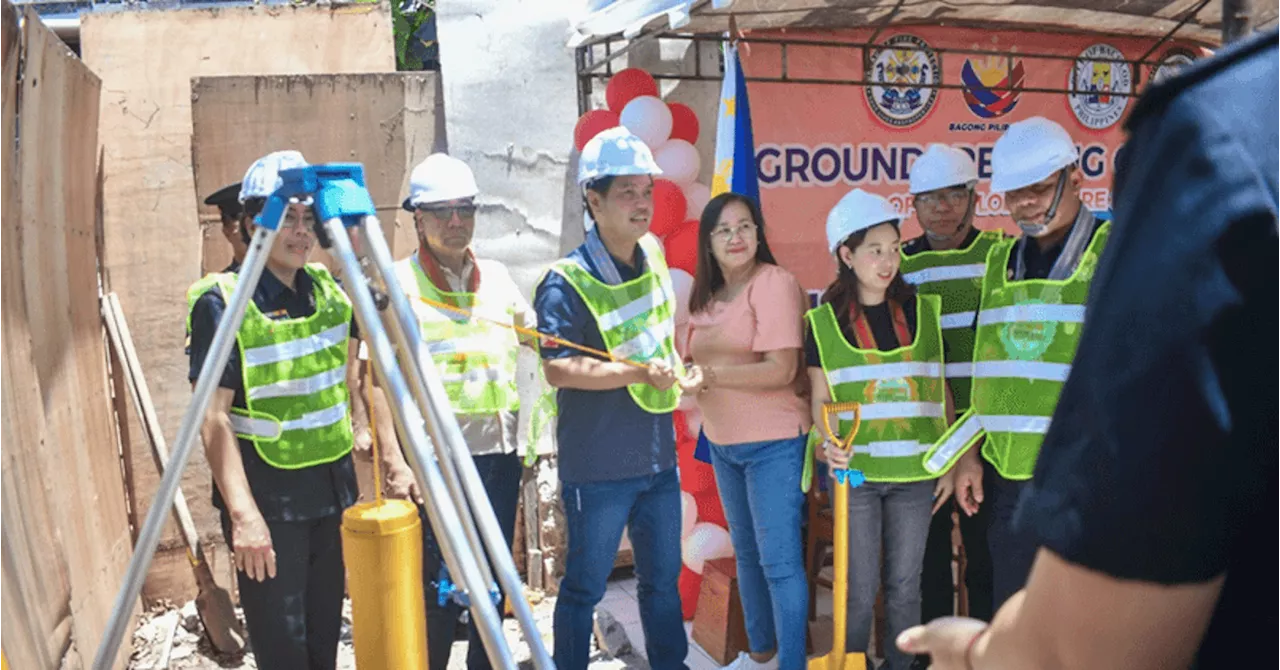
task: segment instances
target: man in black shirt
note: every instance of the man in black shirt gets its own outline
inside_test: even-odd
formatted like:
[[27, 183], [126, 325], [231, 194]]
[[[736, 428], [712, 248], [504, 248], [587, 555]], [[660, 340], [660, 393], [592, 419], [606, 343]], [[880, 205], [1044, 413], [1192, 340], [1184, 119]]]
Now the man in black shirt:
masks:
[[250, 238], [246, 221], [242, 220], [244, 209], [239, 200], [240, 182], [223, 187], [203, 200], [204, 204], [218, 207], [220, 213], [222, 233], [232, 247], [233, 261], [221, 272], [237, 272], [246, 254]]
[[900, 647], [932, 654], [936, 668], [1105, 668], [1146, 669], [1271, 667], [1276, 653], [1262, 644], [1277, 628], [1269, 592], [1276, 554], [1268, 530], [1277, 494], [1277, 404], [1275, 324], [1277, 299], [1277, 193], [1279, 34], [1274, 28], [1246, 39], [1148, 89], [1126, 122], [1130, 134], [1118, 179], [1114, 238], [1096, 274], [1084, 335], [1030, 484], [1022, 496], [1015, 523], [1032, 534], [1040, 547], [1027, 587], [998, 612], [991, 626], [967, 619], [947, 619], [902, 634]]

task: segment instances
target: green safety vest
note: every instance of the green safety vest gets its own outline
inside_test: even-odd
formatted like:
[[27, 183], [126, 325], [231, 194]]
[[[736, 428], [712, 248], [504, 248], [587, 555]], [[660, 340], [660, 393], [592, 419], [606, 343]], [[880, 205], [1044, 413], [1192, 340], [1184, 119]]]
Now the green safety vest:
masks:
[[515, 309], [507, 300], [492, 297], [482, 280], [478, 293], [440, 291], [431, 281], [421, 266], [418, 256], [414, 255], [394, 264], [398, 279], [411, 302], [419, 324], [420, 332], [438, 372], [455, 413], [462, 415], [492, 414], [501, 411], [517, 411], [520, 405], [516, 377], [519, 342], [513, 329], [429, 305], [418, 298], [423, 297], [467, 310], [473, 315], [511, 324]]
[[[661, 359], [670, 362], [678, 375], [683, 375], [683, 366], [675, 352], [674, 333], [675, 328], [676, 296], [661, 247], [652, 235], [647, 234], [638, 241], [645, 257], [646, 271], [639, 278], [616, 285], [609, 285], [594, 277], [587, 269], [570, 259], [559, 259], [548, 270], [562, 275], [581, 297], [593, 316], [609, 352], [617, 358], [641, 362]], [[646, 383], [627, 385], [630, 396], [645, 411], [656, 414], [672, 412], [677, 406], [680, 396], [678, 384], [664, 392]]]
[[[806, 313], [812, 331], [833, 402], [859, 402], [861, 423], [854, 440], [850, 468], [862, 471], [869, 482], [911, 482], [932, 479], [938, 476], [925, 471], [920, 458], [947, 428], [942, 337], [940, 323], [940, 300], [937, 296], [919, 295], [917, 299], [917, 324], [914, 344], [889, 351], [862, 349], [852, 346], [842, 333], [832, 306], [828, 302]], [[841, 414], [838, 430], [843, 436], [852, 428], [852, 413]]]
[[1068, 377], [1083, 326], [1089, 287], [1110, 231], [1110, 223], [1101, 224], [1072, 274], [1064, 281], [1041, 279], [1015, 281], [1008, 278], [1008, 262], [1018, 240], [1012, 239], [998, 243], [988, 254], [973, 362], [973, 384], [970, 409], [953, 425], [925, 458], [925, 467], [932, 472], [944, 472], [983, 435], [987, 436], [981, 453], [1004, 479], [1030, 480], [1063, 384]]
[[[316, 310], [310, 317], [291, 319], [270, 319], [250, 300], [236, 338], [244, 383], [245, 409], [232, 407], [230, 421], [237, 436], [252, 442], [262, 460], [280, 469], [299, 469], [336, 461], [352, 451], [353, 438], [346, 378], [349, 331], [353, 310], [349, 300], [323, 264], [308, 264], [305, 269], [314, 281]], [[229, 305], [239, 279], [235, 273], [215, 273], [198, 280], [187, 291], [189, 328], [192, 309], [199, 297], [216, 285]]]
[[901, 273], [906, 281], [916, 286], [921, 294], [940, 296], [942, 303], [941, 327], [943, 339], [949, 350], [945, 374], [952, 392], [957, 413], [961, 413], [968, 409], [970, 400], [972, 358], [974, 346], [976, 316], [982, 294], [982, 283], [985, 272], [987, 255], [991, 247], [1004, 238], [1000, 231], [982, 231], [968, 247], [943, 251], [926, 251], [902, 256]]

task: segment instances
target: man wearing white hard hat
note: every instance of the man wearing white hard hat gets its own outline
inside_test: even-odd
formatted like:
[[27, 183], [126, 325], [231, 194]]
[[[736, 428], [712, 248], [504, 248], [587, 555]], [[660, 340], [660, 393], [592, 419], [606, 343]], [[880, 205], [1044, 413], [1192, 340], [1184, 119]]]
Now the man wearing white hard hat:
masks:
[[[241, 602], [258, 668], [334, 669], [341, 624], [344, 576], [340, 529], [342, 512], [356, 502], [358, 490], [351, 454], [355, 436], [366, 432], [366, 412], [355, 363], [358, 343], [352, 304], [324, 265], [307, 263], [316, 243], [310, 199], [291, 202], [268, 255], [227, 364], [200, 430], [215, 484], [212, 503], [221, 511], [223, 531], [234, 557]], [[188, 290], [191, 382], [198, 378], [229, 297], [240, 279], [237, 273], [214, 273], [202, 278]], [[239, 194], [250, 236], [257, 228], [250, 220], [261, 212], [269, 195], [280, 185], [279, 171], [307, 165], [300, 152], [282, 150], [259, 159], [247, 170]]]
[[[822, 454], [833, 470], [860, 470], [866, 481], [848, 491], [848, 625], [848, 650], [859, 653], [868, 651], [877, 595], [883, 589], [888, 633], [894, 636], [920, 622], [922, 566], [931, 517], [948, 502], [961, 472], [931, 473], [922, 466], [921, 457], [945, 431], [955, 414], [944, 374], [946, 347], [942, 333], [941, 298], [917, 292], [900, 274], [900, 215], [886, 198], [856, 189], [845, 195], [829, 213], [826, 228], [829, 248], [838, 265], [836, 279], [823, 294], [820, 305], [806, 314], [809, 330], [805, 343], [807, 368], [812, 390], [811, 409], [815, 425], [824, 426], [827, 403], [860, 403], [860, 424], [855, 427], [853, 416], [842, 414], [835, 429], [837, 437], [857, 431], [847, 452], [826, 439]], [[915, 659], [895, 648], [889, 648], [882, 669], [909, 670]]]
[[[517, 453], [519, 400], [516, 381], [516, 363], [520, 343], [513, 330], [493, 323], [512, 323], [533, 328], [532, 310], [502, 263], [478, 258], [471, 247], [476, 223], [478, 186], [467, 163], [439, 152], [426, 158], [411, 173], [409, 194], [402, 206], [413, 214], [419, 247], [408, 257], [394, 264], [398, 280], [408, 294], [419, 323], [420, 335], [426, 341], [506, 542], [512, 544], [522, 467]], [[424, 531], [423, 571], [431, 670], [447, 669], [456, 627], [462, 607], [452, 598], [441, 603], [438, 592], [451, 581], [411, 471], [400, 449], [384, 449], [381, 453], [387, 495], [417, 500]], [[467, 668], [485, 670], [491, 667], [474, 621], [468, 627]], [[384, 434], [392, 434], [395, 428], [387, 424]]]
[[625, 527], [632, 542], [648, 662], [656, 670], [683, 669], [688, 650], [678, 590], [681, 561], [681, 504], [672, 413], [681, 395], [675, 379], [682, 371], [674, 346], [676, 296], [660, 244], [648, 231], [653, 211], [653, 177], [661, 172], [647, 146], [623, 127], [604, 131], [588, 142], [580, 156], [578, 183], [584, 190], [587, 213], [594, 224], [586, 234], [586, 242], [552, 265], [539, 283], [535, 298], [540, 333], [610, 354], [609, 360], [545, 341], [541, 351], [546, 379], [557, 391], [559, 418], [557, 428], [559, 469], [568, 530], [568, 551], [555, 612], [554, 660], [560, 670], [584, 670], [588, 665], [595, 607], [604, 594]]
[[[943, 144], [931, 144], [910, 168], [909, 187], [917, 217], [924, 234], [902, 245], [902, 272], [904, 279], [923, 293], [941, 298], [943, 337], [949, 347], [945, 373], [954, 398], [957, 414], [968, 410], [975, 327], [987, 255], [991, 247], [1005, 237], [998, 231], [979, 231], [974, 225], [978, 172], [973, 159], [965, 151]], [[922, 618], [924, 622], [956, 612], [952, 568], [952, 504], [947, 504], [933, 517], [925, 556], [922, 583]], [[965, 549], [965, 575], [970, 616], [988, 621], [991, 616], [991, 568], [986, 536], [987, 506], [977, 506], [977, 514], [959, 514], [959, 525]], [[981, 495], [980, 487], [975, 492], [963, 491], [958, 495]]]
[[1079, 192], [1083, 177], [1076, 165], [1077, 153], [1073, 140], [1061, 126], [1039, 116], [1012, 124], [993, 149], [992, 191], [1004, 192], [1006, 207], [1024, 235], [994, 245], [988, 256], [974, 350], [971, 407], [926, 457], [926, 467], [937, 470], [966, 453], [984, 436], [981, 453], [985, 460], [984, 488], [991, 517], [988, 534], [993, 570], [993, 608], [997, 608], [1024, 585], [1036, 552], [1032, 534], [1015, 530], [1013, 515], [1018, 496], [1028, 484], [1060, 392], [1070, 370], [1080, 336], [1089, 287], [1111, 226], [1095, 217], [1081, 202]]

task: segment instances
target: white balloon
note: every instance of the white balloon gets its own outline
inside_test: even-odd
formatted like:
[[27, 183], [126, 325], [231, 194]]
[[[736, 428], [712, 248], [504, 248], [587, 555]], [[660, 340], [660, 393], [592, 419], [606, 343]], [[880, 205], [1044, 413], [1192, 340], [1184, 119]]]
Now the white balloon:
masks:
[[696, 502], [692, 494], [686, 491], [681, 491], [682, 513], [682, 540], [688, 537], [694, 528], [696, 523], [697, 509]]
[[[688, 308], [688, 303], [693, 284], [693, 277], [686, 271], [672, 267], [669, 271], [677, 300], [675, 319], [677, 327], [687, 322], [689, 317]], [[683, 347], [683, 342], [679, 342], [678, 346]], [[686, 354], [689, 352], [681, 352]]]
[[642, 140], [652, 151], [666, 143], [672, 129], [672, 116], [669, 108], [662, 100], [654, 96], [640, 96], [630, 101], [623, 109], [620, 115], [621, 124]]
[[682, 186], [692, 183], [696, 180], [700, 169], [700, 157], [695, 147], [684, 139], [671, 139], [666, 142], [656, 149], [654, 158], [658, 165], [663, 171], [662, 177]]
[[687, 202], [686, 220], [692, 220], [696, 221], [700, 220], [702, 213], [711, 197], [710, 188], [698, 182], [694, 182], [681, 187]]
[[732, 557], [734, 554], [730, 536], [726, 529], [714, 524], [706, 522], [696, 523], [691, 533], [684, 540], [682, 550], [683, 563], [695, 573], [702, 574], [705, 562], [709, 560]]

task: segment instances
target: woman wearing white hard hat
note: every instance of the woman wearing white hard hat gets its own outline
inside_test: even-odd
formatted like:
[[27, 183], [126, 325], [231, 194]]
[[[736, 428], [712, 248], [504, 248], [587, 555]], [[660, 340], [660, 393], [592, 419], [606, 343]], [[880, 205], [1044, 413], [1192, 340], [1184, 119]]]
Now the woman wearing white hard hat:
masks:
[[677, 584], [681, 568], [681, 495], [677, 471], [673, 416], [681, 391], [675, 384], [682, 367], [675, 354], [676, 295], [660, 244], [648, 231], [653, 211], [653, 175], [662, 174], [645, 143], [620, 126], [600, 133], [585, 145], [579, 161], [579, 186], [584, 189], [587, 212], [594, 225], [586, 233], [586, 242], [552, 265], [537, 286], [534, 303], [540, 332], [630, 361], [606, 360], [566, 347], [543, 346], [541, 352], [546, 380], [557, 389], [559, 412], [557, 424], [558, 462], [568, 530], [568, 550], [555, 613], [554, 660], [560, 670], [585, 670], [589, 664], [594, 609], [604, 595], [624, 528], [629, 532], [637, 568], [639, 601], [648, 662], [655, 670], [683, 669], [688, 650]]
[[[883, 583], [889, 635], [894, 636], [919, 623], [922, 562], [931, 516], [952, 494], [953, 473], [933, 474], [922, 468], [921, 457], [944, 432], [953, 415], [951, 394], [944, 380], [940, 301], [936, 296], [919, 295], [900, 275], [900, 216], [886, 199], [857, 189], [844, 196], [826, 218], [829, 249], [837, 261], [838, 273], [817, 307], [807, 313], [806, 359], [812, 387], [811, 408], [817, 426], [824, 425], [823, 408], [826, 403], [860, 402], [861, 423], [853, 439], [851, 455], [827, 441], [822, 452], [832, 470], [860, 470], [867, 480], [849, 492], [849, 621], [847, 633], [850, 652], [867, 651], [876, 597]], [[907, 670], [914, 658], [892, 647], [882, 668]], [[856, 428], [842, 415], [835, 429], [840, 437]]]
[[[533, 327], [533, 312], [502, 262], [478, 258], [472, 249], [479, 190], [471, 169], [464, 161], [439, 153], [428, 156], [411, 173], [409, 194], [401, 206], [413, 214], [419, 245], [411, 255], [395, 263], [395, 270], [418, 318], [421, 338], [430, 343], [450, 342], [450, 347], [433, 347], [432, 356], [506, 543], [512, 543], [522, 467], [517, 451], [519, 415], [516, 362], [520, 343], [514, 332], [474, 318], [464, 319], [446, 306], [461, 306], [481, 317]], [[451, 581], [416, 485], [415, 478], [399, 448], [385, 448], [380, 451], [387, 495], [416, 498], [423, 524], [423, 573], [427, 612], [429, 670], [445, 670], [449, 665], [456, 624], [463, 607], [453, 598], [441, 605], [437, 593]], [[487, 670], [490, 665], [474, 621], [468, 626], [466, 663], [469, 670]], [[395, 434], [390, 424], [380, 434]]]
[[[340, 635], [344, 575], [340, 528], [343, 511], [356, 502], [358, 491], [352, 455], [357, 436], [366, 435], [364, 399], [357, 370], [358, 335], [351, 302], [324, 265], [307, 262], [316, 245], [314, 213], [309, 198], [290, 202], [236, 337], [238, 346], [233, 349], [200, 430], [214, 481], [213, 504], [220, 510], [224, 535], [233, 553], [239, 595], [258, 668], [333, 669]], [[197, 380], [232, 292], [245, 289], [237, 273], [214, 273], [202, 278], [188, 289], [190, 381]], [[308, 164], [298, 151], [278, 151], [260, 159], [247, 171], [239, 192], [248, 234], [256, 229], [250, 220], [261, 212], [269, 196], [282, 184], [278, 172]]]
[[971, 405], [926, 458], [926, 468], [939, 472], [962, 456], [970, 459], [979, 440], [984, 461], [984, 490], [991, 520], [987, 531], [993, 570], [993, 608], [997, 609], [1026, 582], [1036, 550], [1032, 536], [1014, 527], [1012, 514], [1021, 491], [1027, 486], [1060, 391], [1070, 369], [1084, 318], [1084, 306], [1093, 273], [1108, 236], [1109, 224], [1097, 219], [1079, 200], [1082, 176], [1075, 164], [1077, 152], [1072, 139], [1060, 125], [1037, 116], [1011, 125], [994, 147], [992, 189], [1005, 194], [1006, 207], [1025, 235], [998, 243], [989, 252], [974, 347]]
[[[982, 231], [973, 226], [976, 201], [977, 167], [972, 157], [961, 149], [942, 144], [930, 144], [910, 168], [909, 187], [917, 217], [924, 234], [902, 245], [902, 275], [923, 294], [938, 296], [941, 301], [943, 338], [948, 347], [945, 373], [954, 398], [957, 414], [968, 410], [971, 381], [970, 375], [976, 323], [986, 259], [990, 248], [1005, 237], [997, 230]], [[966, 559], [964, 575], [970, 616], [987, 621], [991, 616], [991, 566], [986, 533], [987, 507], [980, 505], [982, 468], [977, 458], [962, 460], [957, 467], [955, 502], [960, 509], [959, 523]], [[922, 622], [954, 614], [956, 605], [952, 566], [953, 505], [947, 504], [933, 516], [926, 552], [922, 582]]]

